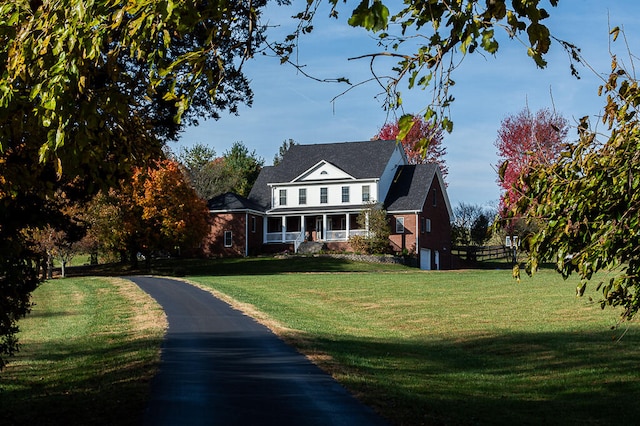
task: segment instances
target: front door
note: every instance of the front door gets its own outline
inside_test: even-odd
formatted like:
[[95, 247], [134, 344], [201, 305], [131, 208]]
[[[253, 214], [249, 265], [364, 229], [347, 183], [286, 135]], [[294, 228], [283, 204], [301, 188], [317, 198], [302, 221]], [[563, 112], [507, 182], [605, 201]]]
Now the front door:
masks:
[[323, 218], [321, 217], [317, 217], [316, 220], [316, 227], [315, 225], [316, 233], [316, 239], [319, 240], [323, 240]]

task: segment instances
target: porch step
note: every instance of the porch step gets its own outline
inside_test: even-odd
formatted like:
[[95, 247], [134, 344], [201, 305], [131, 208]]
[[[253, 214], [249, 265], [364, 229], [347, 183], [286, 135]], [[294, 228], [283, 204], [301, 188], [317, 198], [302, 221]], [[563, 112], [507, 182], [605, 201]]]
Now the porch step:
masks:
[[323, 242], [311, 241], [307, 241], [302, 243], [301, 243], [298, 249], [298, 254], [317, 254], [325, 248], [325, 244]]

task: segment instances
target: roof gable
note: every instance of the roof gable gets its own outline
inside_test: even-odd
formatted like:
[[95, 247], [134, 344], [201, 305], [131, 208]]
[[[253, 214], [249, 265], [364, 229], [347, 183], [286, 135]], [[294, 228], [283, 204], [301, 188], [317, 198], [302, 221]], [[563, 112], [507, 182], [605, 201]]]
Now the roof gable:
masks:
[[398, 168], [392, 184], [384, 203], [385, 207], [389, 212], [400, 211], [420, 211], [426, 202], [431, 187], [435, 180], [438, 182], [445, 200], [446, 205], [449, 215], [452, 216], [451, 206], [448, 197], [438, 165], [434, 163], [429, 164], [407, 165]]
[[335, 180], [355, 179], [355, 178], [336, 166], [324, 160], [323, 160], [318, 163], [293, 180], [293, 181], [298, 182], [318, 181]]

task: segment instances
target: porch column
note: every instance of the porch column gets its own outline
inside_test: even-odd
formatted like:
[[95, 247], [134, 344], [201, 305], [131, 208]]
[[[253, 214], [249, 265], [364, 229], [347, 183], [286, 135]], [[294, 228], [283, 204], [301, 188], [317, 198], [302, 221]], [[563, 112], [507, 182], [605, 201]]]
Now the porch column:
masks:
[[300, 229], [301, 235], [300, 240], [303, 241], [305, 240], [306, 229], [305, 216], [306, 215], [302, 215], [300, 216], [301, 224]]
[[346, 222], [345, 220], [346, 226], [346, 233], [345, 237], [347, 241], [349, 240], [350, 228], [350, 213], [347, 213], [346, 216]]
[[327, 216], [327, 214], [323, 214], [323, 240], [326, 241], [327, 241], [328, 237]]
[[267, 216], [263, 216], [262, 219], [262, 226], [263, 236], [262, 243], [264, 244], [269, 242], [268, 239], [267, 235], [268, 233], [268, 220]]
[[286, 234], [286, 216], [282, 216], [281, 220], [282, 224], [281, 242], [285, 242]]

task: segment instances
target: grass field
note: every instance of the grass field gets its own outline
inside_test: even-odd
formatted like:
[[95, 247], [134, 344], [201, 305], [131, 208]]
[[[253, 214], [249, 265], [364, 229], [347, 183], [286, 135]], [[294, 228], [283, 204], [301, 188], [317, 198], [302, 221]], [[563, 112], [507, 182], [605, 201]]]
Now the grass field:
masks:
[[[185, 272], [188, 280], [234, 299], [234, 303], [263, 321], [329, 371], [355, 394], [397, 425], [446, 424], [635, 424], [640, 416], [637, 400], [640, 393], [640, 326], [636, 322], [615, 328], [618, 314], [612, 309], [602, 310], [587, 297], [575, 298], [575, 282], [565, 281], [549, 270], [516, 284], [508, 270], [423, 272], [394, 265], [372, 265], [324, 258], [306, 259], [293, 258], [277, 259], [257, 259], [202, 262], [167, 262], [154, 266], [155, 273]], [[163, 322], [154, 314], [151, 318], [135, 315], [159, 312], [127, 281], [98, 278], [74, 278], [49, 282], [35, 292], [35, 313], [21, 323], [23, 350], [0, 375], [0, 416], [3, 424], [137, 424], [155, 362]]]
[[35, 306], [31, 314], [19, 323], [22, 330], [20, 334], [21, 350], [0, 375], [0, 423], [4, 425], [141, 425], [148, 392], [148, 383], [156, 370], [159, 359], [159, 346], [167, 324], [162, 311], [130, 281], [112, 278], [74, 278], [47, 282], [33, 293]]
[[636, 323], [616, 327], [617, 312], [602, 309], [587, 297], [575, 298], [575, 285], [548, 271], [515, 283], [509, 271], [461, 271], [424, 273], [406, 272], [252, 275], [216, 277], [201, 276], [190, 279], [242, 302], [267, 315], [264, 320], [337, 378], [363, 400], [396, 424], [633, 424], [640, 416], [637, 398], [640, 393], [640, 329]]

